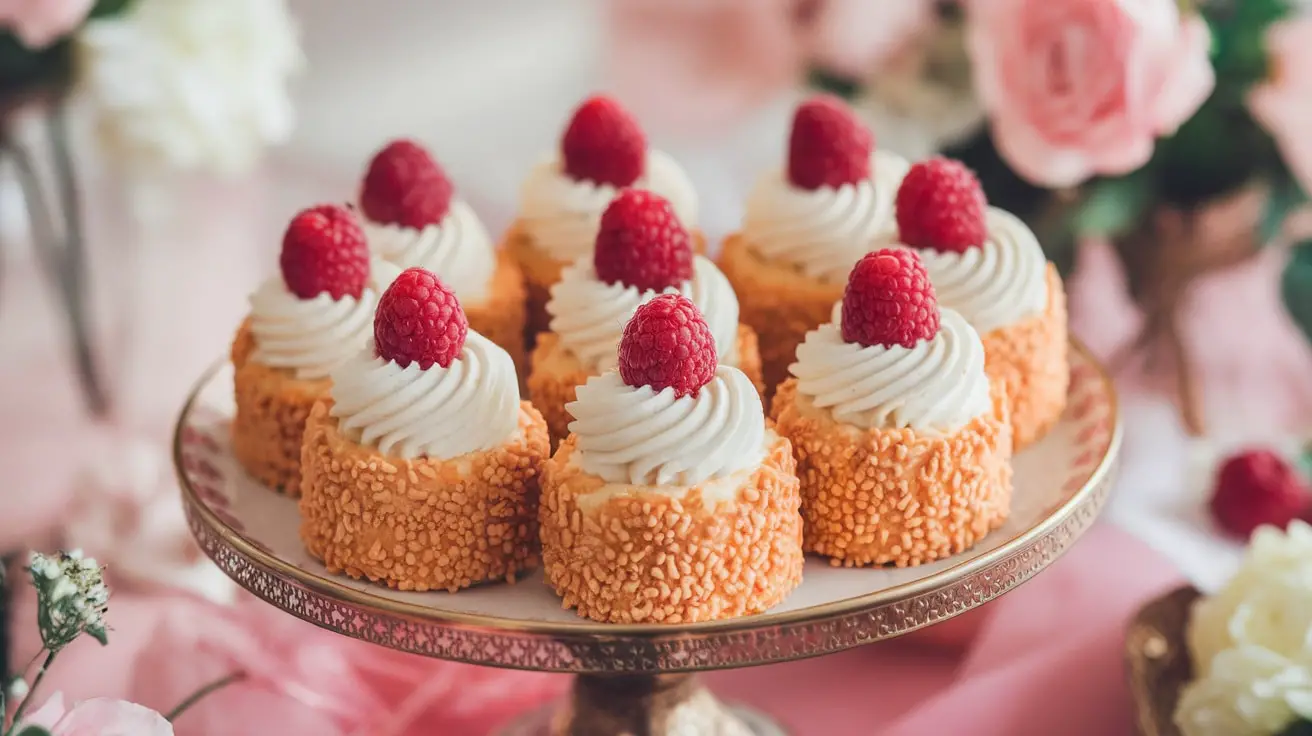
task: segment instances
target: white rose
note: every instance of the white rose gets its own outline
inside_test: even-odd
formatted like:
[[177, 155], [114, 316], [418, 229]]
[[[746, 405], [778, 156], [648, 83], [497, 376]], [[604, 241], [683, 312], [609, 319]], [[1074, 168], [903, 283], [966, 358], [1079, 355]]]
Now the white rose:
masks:
[[1178, 703], [1175, 720], [1184, 736], [1269, 736], [1282, 730], [1299, 717], [1312, 717], [1312, 673], [1305, 662], [1297, 663], [1262, 647], [1248, 645], [1226, 649], [1214, 657], [1210, 674], [1186, 686]]

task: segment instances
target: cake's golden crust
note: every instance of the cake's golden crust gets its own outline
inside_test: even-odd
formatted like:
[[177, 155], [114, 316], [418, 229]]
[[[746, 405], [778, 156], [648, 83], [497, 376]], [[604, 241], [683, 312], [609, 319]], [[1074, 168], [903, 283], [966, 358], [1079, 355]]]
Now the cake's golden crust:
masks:
[[256, 344], [247, 321], [238, 330], [231, 348], [231, 357], [234, 367], [234, 391], [236, 408], [231, 428], [234, 456], [247, 472], [267, 487], [294, 497], [300, 495], [300, 464], [302, 437], [307, 417], [315, 401], [327, 395], [330, 385], [329, 379], [300, 380], [290, 370], [268, 367], [250, 359]]
[[520, 376], [524, 375], [527, 369], [525, 344], [526, 298], [523, 274], [515, 258], [503, 250], [498, 253], [497, 264], [486, 298], [482, 302], [462, 301], [470, 327], [508, 352], [513, 361]]
[[484, 581], [509, 580], [538, 564], [537, 520], [540, 471], [549, 453], [545, 423], [528, 402], [522, 402], [517, 436], [503, 446], [445, 461], [422, 458], [409, 460], [384, 456], [375, 448], [360, 445], [339, 433], [337, 419], [329, 414], [330, 398], [316, 403], [307, 422], [302, 460], [304, 480], [300, 507], [302, 522], [300, 533], [306, 548], [332, 572], [375, 581], [400, 590], [460, 590]]
[[757, 334], [767, 397], [771, 396], [780, 382], [788, 377], [788, 367], [795, 359], [796, 349], [807, 333], [831, 319], [833, 307], [842, 298], [844, 285], [825, 283], [808, 277], [793, 268], [769, 263], [755, 254], [740, 235], [734, 234], [725, 239], [719, 261], [720, 267], [739, 297], [741, 321], [753, 328]]
[[[560, 280], [562, 270], [568, 263], [555, 258], [538, 248], [533, 239], [521, 222], [516, 221], [504, 236], [502, 250], [512, 255], [523, 271], [526, 294], [526, 309], [525, 343], [531, 348], [535, 345], [538, 333], [549, 331], [549, 317], [545, 309], [549, 296], [549, 288]], [[693, 230], [692, 235], [695, 253], [704, 254], [706, 249], [706, 239], [699, 230]]]
[[602, 622], [674, 624], [730, 618], [763, 612], [782, 601], [801, 581], [803, 563], [801, 518], [795, 464], [788, 441], [778, 437], [761, 465], [739, 489], [737, 499], [706, 508], [700, 488], [692, 488], [682, 500], [657, 493], [629, 493], [579, 505], [581, 500], [604, 485], [602, 480], [583, 472], [569, 460], [575, 441], [570, 436], [543, 469], [541, 523], [544, 573], [567, 607], [574, 607], [580, 615]]
[[982, 337], [986, 352], [986, 369], [992, 383], [1003, 385], [1010, 402], [1014, 447], [1017, 452], [1041, 439], [1056, 423], [1065, 409], [1069, 380], [1068, 335], [1066, 301], [1062, 281], [1054, 265], [1049, 264], [1047, 274], [1049, 300], [1044, 313], [1007, 327], [995, 330]]
[[[546, 420], [554, 448], [568, 433], [568, 425], [572, 418], [565, 409], [566, 404], [575, 400], [577, 386], [582, 385], [591, 376], [571, 353], [560, 345], [558, 335], [553, 332], [542, 333], [530, 357], [530, 371], [526, 382], [529, 398]], [[738, 368], [750, 379], [759, 393], [763, 393], [761, 363], [755, 331], [741, 323], [738, 328], [737, 341]]]
[[891, 564], [902, 567], [935, 561], [965, 551], [1002, 523], [1009, 513], [1011, 493], [1011, 433], [1008, 425], [1005, 393], [997, 391], [995, 412], [976, 419], [952, 435], [941, 437], [922, 436], [911, 430], [862, 430], [835, 422], [828, 414], [809, 406], [799, 406], [795, 378], [780, 385], [774, 404], [777, 431], [791, 440], [796, 454], [801, 488], [806, 550], [827, 556], [835, 567]]

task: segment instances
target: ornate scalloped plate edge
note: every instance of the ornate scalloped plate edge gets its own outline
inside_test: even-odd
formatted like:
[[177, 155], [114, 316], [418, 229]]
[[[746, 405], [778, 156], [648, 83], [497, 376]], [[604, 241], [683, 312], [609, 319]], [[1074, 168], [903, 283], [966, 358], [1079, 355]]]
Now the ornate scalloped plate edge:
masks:
[[291, 567], [241, 537], [237, 521], [224, 513], [223, 501], [193, 486], [183, 468], [183, 442], [205, 442], [208, 438], [187, 437], [185, 421], [197, 395], [193, 392], [182, 412], [175, 436], [175, 458], [188, 524], [201, 549], [228, 575], [253, 594], [293, 615], [338, 633], [395, 649], [448, 660], [528, 670], [585, 673], [688, 672], [742, 667], [814, 657], [898, 636], [947, 620], [997, 597], [1029, 579], [1057, 559], [1094, 523], [1114, 485], [1122, 429], [1111, 379], [1082, 346], [1071, 343], [1079, 358], [1072, 370], [1097, 388], [1071, 398], [1076, 415], [1105, 405], [1105, 416], [1082, 430], [1083, 441], [1102, 446], [1100, 456], [1082, 455], [1077, 464], [1090, 470], [1066, 503], [1054, 509], [1043, 522], [1012, 538], [993, 551], [925, 579], [872, 595], [796, 611], [681, 627], [677, 630], [589, 623], [507, 626], [503, 622], [416, 615], [384, 600], [337, 586]]

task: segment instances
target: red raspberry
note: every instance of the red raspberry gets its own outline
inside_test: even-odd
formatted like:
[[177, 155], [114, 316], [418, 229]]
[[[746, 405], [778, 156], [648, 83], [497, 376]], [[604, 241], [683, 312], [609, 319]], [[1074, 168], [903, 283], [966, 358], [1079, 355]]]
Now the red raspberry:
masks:
[[345, 296], [360, 297], [368, 281], [370, 272], [369, 253], [364, 234], [352, 213], [344, 207], [336, 205], [321, 205], [301, 211], [292, 219], [283, 237], [280, 258], [280, 266], [285, 286], [300, 299], [311, 299], [326, 291], [334, 300]]
[[920, 258], [914, 251], [903, 248], [877, 250], [864, 256], [851, 271], [842, 302], [841, 330], [844, 341], [870, 346], [875, 345], [913, 347], [922, 340], [932, 339], [938, 333], [940, 317], [935, 292]]
[[1312, 505], [1312, 491], [1307, 482], [1282, 457], [1268, 450], [1250, 450], [1238, 454], [1225, 461], [1218, 472], [1210, 506], [1213, 516], [1220, 527], [1228, 533], [1246, 540], [1258, 526], [1271, 525], [1283, 528], [1309, 510]]
[[365, 176], [360, 197], [361, 209], [371, 221], [384, 224], [395, 224], [417, 229], [440, 222], [448, 211], [454, 192], [453, 184], [427, 150], [414, 141], [402, 139], [391, 142], [374, 156]]
[[948, 252], [963, 252], [972, 247], [979, 247], [987, 237], [985, 215], [987, 204], [982, 187], [972, 171], [959, 161], [939, 157], [915, 164], [905, 176], [896, 196], [896, 217], [902, 242], [910, 246]]
[[634, 387], [647, 386], [658, 392], [672, 386], [677, 397], [694, 395], [713, 378], [717, 367], [717, 356], [713, 337], [702, 315], [691, 301], [677, 293], [658, 296], [639, 307], [624, 329], [618, 353], [620, 375], [626, 384]]
[[799, 106], [794, 115], [789, 143], [788, 178], [796, 186], [810, 191], [824, 187], [836, 188], [846, 184], [854, 184], [871, 176], [870, 159], [874, 146], [873, 135], [844, 102], [834, 96], [820, 95], [810, 99]]
[[623, 187], [633, 184], [643, 174], [647, 145], [644, 133], [632, 116], [614, 100], [605, 96], [594, 96], [585, 101], [576, 111], [562, 137], [561, 148], [565, 170], [572, 178]]
[[618, 282], [643, 290], [662, 290], [690, 280], [693, 274], [693, 250], [689, 234], [679, 221], [668, 201], [657, 194], [637, 189], [625, 189], [613, 200], [602, 215], [594, 249], [594, 265], [599, 279], [610, 284]]
[[374, 320], [375, 349], [379, 357], [395, 362], [403, 368], [416, 361], [424, 371], [436, 364], [446, 368], [458, 357], [466, 339], [468, 324], [466, 316], [453, 291], [439, 280], [431, 271], [415, 267], [402, 272], [380, 298]]

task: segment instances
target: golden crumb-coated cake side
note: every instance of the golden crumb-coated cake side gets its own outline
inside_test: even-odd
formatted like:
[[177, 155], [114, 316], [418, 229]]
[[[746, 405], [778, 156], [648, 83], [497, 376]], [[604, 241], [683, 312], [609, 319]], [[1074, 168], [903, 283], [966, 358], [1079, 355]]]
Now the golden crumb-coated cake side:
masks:
[[994, 330], [982, 336], [987, 358], [986, 370], [992, 382], [1003, 386], [1010, 400], [1015, 451], [1019, 451], [1039, 440], [1056, 424], [1065, 408], [1069, 384], [1068, 323], [1065, 292], [1055, 265], [1048, 263], [1047, 270], [1048, 303], [1043, 313], [1010, 326]]
[[250, 359], [256, 345], [248, 320], [239, 327], [231, 348], [231, 359], [234, 366], [234, 394], [236, 407], [231, 429], [234, 456], [249, 474], [267, 487], [294, 497], [300, 494], [300, 452], [306, 420], [315, 401], [327, 393], [330, 383], [328, 379], [300, 380], [288, 369], [272, 368]]
[[731, 235], [725, 240], [718, 264], [738, 295], [741, 321], [755, 330], [758, 341], [766, 396], [772, 395], [778, 384], [788, 377], [788, 366], [795, 361], [796, 349], [808, 332], [830, 319], [834, 305], [843, 295], [843, 285], [820, 282], [807, 277], [789, 266], [768, 263], [755, 254], [740, 235]]
[[526, 354], [524, 340], [526, 317], [526, 294], [523, 274], [514, 257], [503, 250], [497, 254], [497, 265], [488, 292], [487, 298], [480, 302], [467, 301], [462, 304], [469, 323], [469, 328], [475, 330], [505, 350], [510, 355], [521, 376], [527, 369]]
[[[591, 375], [570, 352], [561, 346], [559, 336], [551, 331], [541, 334], [530, 356], [530, 368], [526, 383], [530, 400], [546, 420], [554, 447], [569, 434], [568, 425], [572, 419], [564, 405], [575, 400], [577, 387], [585, 382]], [[751, 381], [759, 393], [763, 393], [762, 369], [755, 332], [748, 326], [739, 324], [737, 335], [737, 366]]]
[[788, 440], [775, 436], [760, 467], [746, 472], [735, 499], [705, 504], [702, 486], [692, 488], [680, 499], [658, 491], [625, 490], [611, 494], [601, 479], [586, 473], [571, 461], [575, 440], [571, 435], [544, 468], [540, 514], [544, 573], [567, 607], [576, 608], [580, 615], [602, 622], [675, 624], [722, 619], [760, 613], [780, 602], [801, 583], [802, 565], [800, 500], [793, 456]]
[[830, 557], [831, 564], [845, 566], [884, 565], [909, 566], [935, 561], [967, 550], [1004, 522], [1010, 510], [1012, 483], [1011, 436], [1004, 393], [995, 392], [995, 409], [947, 436], [921, 435], [910, 429], [862, 429], [838, 423], [796, 392], [797, 379], [789, 379], [778, 388], [773, 409], [777, 432], [791, 440], [797, 460], [802, 495], [806, 550]]
[[323, 562], [331, 572], [373, 580], [401, 590], [458, 590], [484, 581], [513, 580], [538, 564], [537, 522], [540, 472], [549, 452], [546, 426], [540, 414], [527, 402], [521, 402], [518, 431], [500, 447], [447, 460], [393, 458], [344, 436], [330, 412], [331, 399], [316, 403], [307, 422], [303, 450], [302, 539], [310, 553]]

